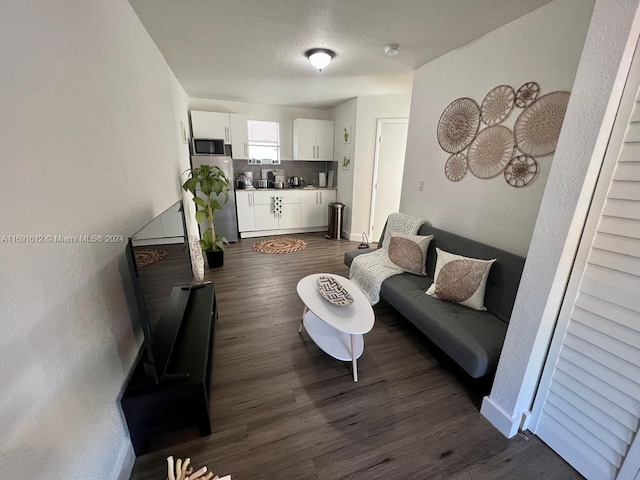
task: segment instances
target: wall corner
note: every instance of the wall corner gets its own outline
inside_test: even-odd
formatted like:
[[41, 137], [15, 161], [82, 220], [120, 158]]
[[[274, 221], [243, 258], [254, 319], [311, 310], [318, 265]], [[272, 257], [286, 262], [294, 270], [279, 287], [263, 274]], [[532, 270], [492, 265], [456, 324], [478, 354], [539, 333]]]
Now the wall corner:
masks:
[[516, 435], [517, 432], [522, 420], [522, 415], [511, 416], [500, 406], [493, 401], [489, 396], [484, 396], [480, 412], [499, 432], [507, 438], [511, 438]]

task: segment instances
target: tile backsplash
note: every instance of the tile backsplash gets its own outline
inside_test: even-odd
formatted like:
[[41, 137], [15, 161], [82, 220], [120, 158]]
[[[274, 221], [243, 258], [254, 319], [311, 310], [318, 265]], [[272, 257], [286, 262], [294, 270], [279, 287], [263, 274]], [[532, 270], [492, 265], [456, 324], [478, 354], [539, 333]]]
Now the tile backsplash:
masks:
[[234, 173], [236, 176], [244, 172], [252, 172], [254, 179], [260, 178], [260, 173], [261, 169], [284, 169], [286, 179], [292, 176], [301, 177], [308, 186], [312, 181], [314, 185], [318, 185], [320, 171], [326, 173], [328, 179], [328, 170], [334, 170], [333, 188], [337, 186], [338, 162], [332, 161], [323, 162], [317, 161], [282, 161], [280, 165], [249, 165], [247, 160], [233, 160]]

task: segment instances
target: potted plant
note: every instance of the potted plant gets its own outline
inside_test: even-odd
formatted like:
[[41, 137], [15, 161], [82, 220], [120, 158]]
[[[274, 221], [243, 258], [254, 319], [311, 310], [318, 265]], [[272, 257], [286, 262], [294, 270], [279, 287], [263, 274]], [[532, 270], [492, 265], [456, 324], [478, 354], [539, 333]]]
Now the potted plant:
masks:
[[[226, 204], [229, 197], [229, 180], [225, 173], [217, 166], [202, 165], [201, 167], [188, 169], [189, 177], [183, 185], [183, 189], [192, 193], [196, 209], [195, 217], [199, 224], [206, 218], [209, 227], [202, 235], [200, 244], [206, 256], [210, 268], [218, 268], [223, 266], [224, 260], [224, 248], [228, 241], [222, 235], [215, 233], [214, 220], [215, 211], [222, 208], [218, 197], [222, 195]], [[196, 192], [201, 192], [204, 197], [198, 197]]]

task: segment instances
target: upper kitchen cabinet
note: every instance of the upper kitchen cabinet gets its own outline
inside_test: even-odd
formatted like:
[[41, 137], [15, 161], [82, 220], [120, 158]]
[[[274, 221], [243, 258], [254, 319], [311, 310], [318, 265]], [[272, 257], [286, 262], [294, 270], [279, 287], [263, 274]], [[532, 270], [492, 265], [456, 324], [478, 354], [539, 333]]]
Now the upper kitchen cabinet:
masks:
[[248, 132], [248, 119], [246, 115], [241, 114], [229, 113], [230, 123], [231, 140], [232, 152], [232, 157], [234, 160], [243, 159], [249, 159]]
[[295, 119], [293, 122], [293, 160], [333, 161], [334, 125], [333, 121], [309, 119]]
[[[231, 136], [230, 115], [225, 113], [198, 111], [191, 111], [191, 118], [193, 138], [220, 139], [224, 139], [226, 145], [231, 143]], [[245, 133], [247, 127], [245, 122]]]
[[248, 119], [246, 115], [241, 114], [198, 111], [191, 111], [191, 119], [193, 131], [193, 138], [224, 139], [225, 144], [230, 144], [232, 148], [232, 159], [249, 159], [248, 144], [248, 128], [247, 123]]

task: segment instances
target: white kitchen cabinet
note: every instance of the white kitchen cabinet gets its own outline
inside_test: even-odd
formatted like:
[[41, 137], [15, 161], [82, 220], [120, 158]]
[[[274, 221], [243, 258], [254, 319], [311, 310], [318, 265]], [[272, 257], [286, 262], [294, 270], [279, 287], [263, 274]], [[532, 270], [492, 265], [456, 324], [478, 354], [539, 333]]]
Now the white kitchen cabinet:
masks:
[[316, 131], [316, 120], [308, 119], [295, 119], [293, 123], [293, 160], [310, 160], [315, 159]]
[[[253, 228], [245, 230], [239, 225], [251, 227], [251, 222], [245, 222], [239, 218], [245, 214], [238, 206], [238, 225], [241, 232], [248, 231], [273, 230], [280, 230], [294, 228], [300, 228], [300, 190], [271, 190], [265, 191], [257, 190], [250, 192], [242, 192], [243, 194], [250, 194], [249, 198], [245, 204], [252, 203], [252, 212], [245, 212], [250, 219], [253, 213]], [[282, 213], [277, 217], [274, 207], [274, 197], [282, 197]], [[239, 192], [236, 192], [236, 199]]]
[[320, 227], [328, 225], [328, 204], [336, 200], [336, 190], [303, 190], [301, 200], [301, 226], [305, 228], [310, 227]]
[[236, 190], [236, 203], [238, 222], [238, 230], [241, 232], [257, 230], [256, 229], [254, 202], [254, 192], [250, 191]]
[[329, 161], [333, 161], [334, 126], [334, 122], [326, 120], [304, 119], [295, 119], [293, 122], [293, 160]]
[[334, 139], [334, 122], [325, 120], [317, 120], [316, 139], [316, 160], [323, 161], [333, 161]]
[[274, 213], [274, 209], [272, 204], [259, 204], [255, 206], [255, 230], [261, 231], [262, 230], [275, 230], [279, 229], [279, 220]]
[[229, 114], [232, 155], [232, 159], [249, 159], [248, 134], [248, 119], [246, 115], [232, 113]]
[[191, 118], [193, 138], [224, 139], [226, 144], [231, 144], [230, 114], [226, 113], [197, 111], [191, 111]]

